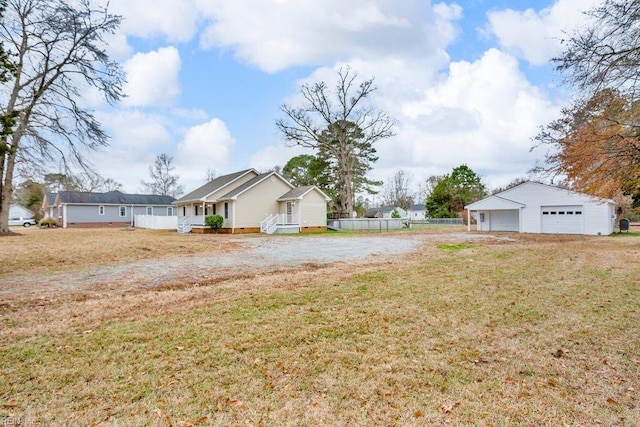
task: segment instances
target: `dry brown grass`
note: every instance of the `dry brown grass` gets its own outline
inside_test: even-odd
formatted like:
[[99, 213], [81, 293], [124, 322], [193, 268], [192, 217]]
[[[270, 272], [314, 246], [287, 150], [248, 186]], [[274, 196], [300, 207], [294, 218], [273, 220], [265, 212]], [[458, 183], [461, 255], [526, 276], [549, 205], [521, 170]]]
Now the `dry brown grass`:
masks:
[[174, 231], [117, 228], [113, 229], [42, 229], [33, 227], [26, 229], [20, 229], [18, 234], [0, 237], [0, 277], [4, 274], [28, 270], [34, 272], [73, 271], [102, 264], [107, 265], [120, 262], [126, 262], [144, 259], [159, 258], [172, 255], [185, 255], [208, 251], [224, 251], [237, 249], [238, 243], [229, 243], [229, 236], [219, 235], [203, 235], [179, 234]]
[[635, 235], [605, 237], [516, 236], [517, 242], [430, 244], [408, 256], [242, 277], [196, 287], [156, 290], [124, 296], [115, 292], [76, 302], [73, 297], [53, 303], [41, 302], [0, 310], [0, 419], [63, 425], [524, 425], [640, 425], [640, 340], [637, 333], [640, 322], [640, 238]]

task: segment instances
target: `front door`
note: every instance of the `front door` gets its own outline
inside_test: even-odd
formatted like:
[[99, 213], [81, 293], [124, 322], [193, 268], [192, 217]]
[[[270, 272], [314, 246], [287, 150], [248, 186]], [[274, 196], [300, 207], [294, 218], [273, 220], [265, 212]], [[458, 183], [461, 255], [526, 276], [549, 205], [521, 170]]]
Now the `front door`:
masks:
[[287, 202], [286, 205], [286, 223], [288, 224], [292, 224], [293, 222], [293, 202]]

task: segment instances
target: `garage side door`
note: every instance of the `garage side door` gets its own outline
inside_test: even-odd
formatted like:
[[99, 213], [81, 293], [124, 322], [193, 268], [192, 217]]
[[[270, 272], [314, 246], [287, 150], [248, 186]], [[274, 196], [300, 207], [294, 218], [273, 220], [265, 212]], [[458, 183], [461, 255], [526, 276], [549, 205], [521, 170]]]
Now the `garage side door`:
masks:
[[519, 232], [519, 221], [518, 210], [495, 210], [490, 212], [490, 231], [512, 231]]
[[541, 225], [542, 233], [563, 234], [583, 234], [583, 206], [543, 206], [541, 209], [542, 224]]

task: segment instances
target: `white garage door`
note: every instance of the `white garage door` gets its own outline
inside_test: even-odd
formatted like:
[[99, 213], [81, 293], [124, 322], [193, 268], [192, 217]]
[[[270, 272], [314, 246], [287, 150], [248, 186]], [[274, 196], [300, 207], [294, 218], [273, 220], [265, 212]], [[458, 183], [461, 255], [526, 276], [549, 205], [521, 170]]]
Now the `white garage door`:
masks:
[[541, 208], [542, 226], [542, 233], [583, 234], [583, 217], [584, 211], [583, 206], [579, 206], [544, 206]]
[[490, 212], [490, 231], [512, 231], [519, 232], [519, 221], [518, 210], [495, 210]]

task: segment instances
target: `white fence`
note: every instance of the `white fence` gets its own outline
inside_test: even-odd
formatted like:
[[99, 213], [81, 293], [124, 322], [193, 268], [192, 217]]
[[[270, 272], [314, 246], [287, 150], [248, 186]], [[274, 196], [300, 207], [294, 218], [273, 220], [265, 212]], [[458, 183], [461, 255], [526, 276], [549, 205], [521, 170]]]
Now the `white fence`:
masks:
[[153, 229], [177, 229], [178, 222], [177, 221], [177, 216], [165, 216], [143, 215], [135, 215], [134, 222], [135, 227]]

